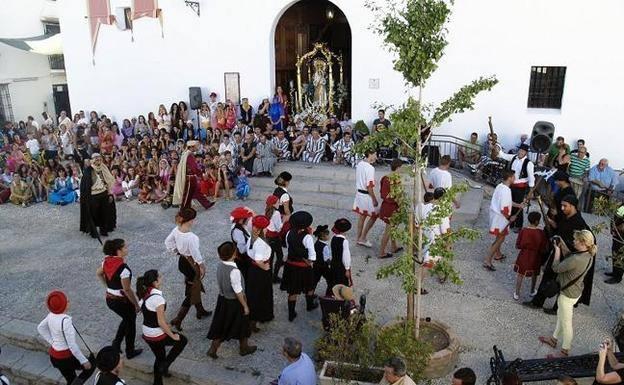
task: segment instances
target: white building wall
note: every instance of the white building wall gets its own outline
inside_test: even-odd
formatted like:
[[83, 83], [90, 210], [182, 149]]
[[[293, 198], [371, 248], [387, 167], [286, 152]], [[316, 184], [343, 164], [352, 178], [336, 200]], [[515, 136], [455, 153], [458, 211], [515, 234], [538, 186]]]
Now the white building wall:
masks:
[[[590, 6], [579, 0], [527, 0], [507, 2], [492, 0], [455, 1], [449, 32], [449, 45], [438, 70], [424, 91], [425, 101], [438, 102], [449, 96], [462, 85], [481, 75], [496, 74], [500, 82], [493, 91], [477, 99], [476, 110], [459, 116], [439, 131], [463, 137], [475, 130], [484, 136], [487, 130], [487, 116], [492, 115], [495, 127], [505, 144], [512, 145], [521, 133], [528, 133], [537, 120], [550, 120], [556, 125], [556, 133], [571, 141], [581, 137], [587, 140], [590, 152], [610, 157], [615, 166], [624, 166], [624, 157], [613, 144], [615, 138], [620, 140], [624, 119], [619, 112], [623, 105], [618, 91], [624, 87], [624, 52], [617, 48], [624, 33], [624, 3], [619, 0], [598, 0]], [[179, 0], [160, 0], [159, 5], [163, 12], [163, 38], [158, 20], [146, 18], [135, 21], [133, 43], [129, 31], [120, 31], [116, 26], [101, 26], [93, 66], [85, 1], [58, 0], [72, 110], [97, 110], [118, 119], [157, 110], [158, 104], [188, 99], [188, 86], [202, 86], [204, 99], [211, 90], [223, 97], [224, 89], [223, 72], [240, 72], [241, 94], [257, 105], [260, 99], [272, 93], [274, 73], [274, 30], [280, 16], [295, 1], [279, 0], [257, 0], [201, 1], [201, 18]], [[334, 0], [335, 4], [345, 13], [352, 31], [352, 114], [354, 120], [363, 119], [370, 122], [375, 115], [372, 105], [377, 102], [397, 105], [407, 97], [402, 78], [392, 69], [391, 58], [381, 46], [381, 40], [368, 29], [372, 16], [361, 0]], [[562, 110], [526, 109], [531, 65], [547, 66], [562, 65], [568, 66]], [[131, 5], [129, 0], [110, 0], [112, 8]], [[369, 79], [379, 79], [380, 89], [369, 89]]]
[[[52, 94], [52, 85], [66, 83], [65, 73], [51, 73], [48, 56], [28, 52], [0, 43], [0, 84], [8, 83], [12, 104], [13, 115], [15, 120], [26, 120], [27, 116], [32, 115], [37, 121], [42, 122], [41, 112], [46, 111], [54, 117], [54, 104]], [[0, 36], [4, 38], [20, 38], [37, 36], [44, 33], [42, 19], [55, 17], [55, 2], [48, 0], [0, 0]]]

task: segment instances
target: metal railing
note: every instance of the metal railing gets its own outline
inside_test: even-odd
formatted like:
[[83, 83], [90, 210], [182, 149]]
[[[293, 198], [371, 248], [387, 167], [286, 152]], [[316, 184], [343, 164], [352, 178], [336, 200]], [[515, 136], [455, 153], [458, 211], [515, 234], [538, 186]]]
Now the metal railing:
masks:
[[[439, 152], [439, 156], [449, 155], [453, 161], [459, 161], [459, 151], [462, 150], [466, 154], [472, 151], [478, 151], [474, 149], [477, 145], [479, 147], [478, 152], [482, 153], [482, 144], [473, 144], [467, 140], [450, 135], [438, 134], [434, 134], [426, 145], [427, 155], [428, 159], [436, 158], [436, 152]], [[538, 159], [540, 154], [529, 150], [528, 158], [532, 161], [537, 164]], [[485, 155], [489, 156], [489, 154], [480, 154]]]
[[65, 70], [64, 55], [62, 54], [57, 54], [53, 55], [49, 55], [48, 57], [51, 71], [52, 70]]

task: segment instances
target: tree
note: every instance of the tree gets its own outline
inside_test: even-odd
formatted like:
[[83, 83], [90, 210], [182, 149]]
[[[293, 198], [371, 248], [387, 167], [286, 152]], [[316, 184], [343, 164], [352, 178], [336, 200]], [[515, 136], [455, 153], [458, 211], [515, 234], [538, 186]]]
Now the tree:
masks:
[[455, 284], [461, 281], [452, 264], [453, 254], [451, 245], [460, 238], [474, 239], [477, 235], [472, 229], [460, 229], [439, 238], [432, 244], [423, 239], [423, 228], [438, 223], [452, 212], [452, 200], [457, 193], [467, 190], [467, 185], [455, 186], [448, 192], [432, 214], [425, 221], [414, 216], [423, 203], [423, 174], [427, 161], [422, 155], [422, 144], [428, 141], [433, 131], [454, 115], [474, 108], [474, 99], [482, 91], [489, 91], [498, 81], [494, 76], [482, 77], [462, 87], [453, 95], [437, 106], [423, 104], [422, 89], [436, 69], [447, 44], [447, 25], [452, 1], [436, 0], [385, 0], [382, 5], [372, 0], [365, 4], [375, 13], [377, 22], [371, 28], [382, 37], [386, 48], [395, 56], [393, 61], [394, 69], [402, 74], [407, 88], [418, 89], [418, 98], [410, 97], [390, 115], [393, 124], [389, 128], [376, 132], [358, 145], [356, 150], [361, 152], [397, 142], [401, 146], [403, 154], [415, 160], [410, 173], [411, 187], [406, 191], [398, 181], [393, 181], [391, 194], [399, 204], [399, 209], [391, 221], [395, 225], [391, 237], [407, 246], [406, 251], [393, 263], [381, 269], [378, 273], [379, 279], [393, 274], [402, 278], [402, 288], [407, 292], [407, 321], [414, 321], [414, 336], [419, 337], [421, 306], [421, 292], [423, 273], [424, 247], [444, 258], [436, 265], [433, 271], [449, 277]]

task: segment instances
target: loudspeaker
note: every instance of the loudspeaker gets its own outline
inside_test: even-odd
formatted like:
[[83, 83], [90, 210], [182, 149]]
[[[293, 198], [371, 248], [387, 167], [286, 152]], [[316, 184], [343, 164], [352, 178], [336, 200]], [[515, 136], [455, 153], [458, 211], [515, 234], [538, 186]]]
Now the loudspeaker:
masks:
[[196, 110], [201, 108], [202, 101], [201, 88], [199, 87], [189, 87], [189, 99], [190, 103], [189, 108], [193, 110]]
[[539, 153], [543, 153], [547, 152], [553, 141], [555, 128], [553, 124], [549, 122], [543, 121], [539, 121], [535, 123], [532, 132], [530, 142], [532, 150]]

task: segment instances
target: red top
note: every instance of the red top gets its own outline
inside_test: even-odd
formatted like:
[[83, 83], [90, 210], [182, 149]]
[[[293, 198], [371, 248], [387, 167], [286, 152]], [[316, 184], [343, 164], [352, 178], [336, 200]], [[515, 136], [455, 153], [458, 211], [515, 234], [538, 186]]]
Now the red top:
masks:
[[548, 247], [548, 241], [543, 230], [531, 228], [523, 228], [518, 235], [516, 243], [516, 246], [520, 251], [517, 258], [515, 267], [517, 272], [528, 276], [535, 274], [539, 274], [542, 258], [542, 256]]
[[390, 197], [391, 187], [391, 183], [390, 178], [387, 177], [389, 176], [383, 176], [380, 182], [380, 195], [383, 201], [384, 201], [391, 204], [396, 204], [396, 201], [392, 198]]
[[123, 258], [120, 258], [116, 256], [105, 256], [103, 264], [103, 271], [107, 279], [107, 280], [111, 280], [116, 272], [122, 264], [124, 264]]
[[192, 175], [196, 175], [194, 176], [201, 177], [202, 175], [202, 171], [198, 164], [197, 163], [194, 156], [191, 154], [189, 154], [186, 161], [186, 174], [187, 176]]

